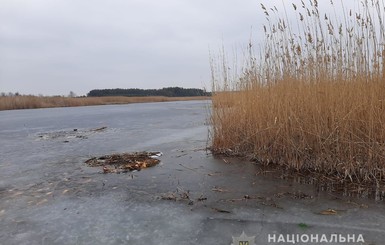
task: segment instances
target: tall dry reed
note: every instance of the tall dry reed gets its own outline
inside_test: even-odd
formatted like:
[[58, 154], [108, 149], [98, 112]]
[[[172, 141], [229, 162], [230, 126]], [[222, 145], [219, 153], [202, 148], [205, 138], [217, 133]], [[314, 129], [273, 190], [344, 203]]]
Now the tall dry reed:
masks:
[[222, 62], [223, 69], [212, 69], [214, 90], [212, 116], [212, 148], [214, 152], [236, 155], [250, 156], [265, 164], [273, 163], [300, 171], [311, 171], [337, 177], [342, 180], [358, 182], [385, 181], [385, 31], [383, 20], [385, 10], [383, 1], [363, 1], [356, 10], [340, 9], [330, 1], [329, 9], [335, 9], [330, 13], [343, 13], [340, 18], [338, 14], [320, 13], [318, 2], [314, 0], [307, 2], [301, 1], [300, 5], [291, 4], [292, 11], [298, 18], [293, 26], [287, 16], [288, 9], [280, 13], [277, 7], [270, 8], [261, 5], [268, 21], [264, 27], [265, 41], [263, 51], [258, 57], [254, 53], [250, 43], [249, 56], [241, 74], [233, 80]]

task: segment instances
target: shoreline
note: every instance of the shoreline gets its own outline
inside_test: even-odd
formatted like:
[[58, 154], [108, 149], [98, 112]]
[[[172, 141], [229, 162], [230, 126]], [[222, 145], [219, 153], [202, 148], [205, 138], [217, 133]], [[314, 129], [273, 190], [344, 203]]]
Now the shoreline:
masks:
[[77, 97], [73, 98], [67, 97], [57, 97], [59, 96], [49, 97], [29, 96], [21, 95], [23, 96], [0, 97], [0, 111], [8, 110], [31, 109], [49, 108], [62, 107], [68, 107], [89, 106], [100, 105], [123, 104], [140, 103], [163, 102], [179, 101], [200, 100], [206, 100], [211, 99], [211, 97], [205, 96], [177, 97], [154, 96], [132, 97], [116, 96], [94, 97]]

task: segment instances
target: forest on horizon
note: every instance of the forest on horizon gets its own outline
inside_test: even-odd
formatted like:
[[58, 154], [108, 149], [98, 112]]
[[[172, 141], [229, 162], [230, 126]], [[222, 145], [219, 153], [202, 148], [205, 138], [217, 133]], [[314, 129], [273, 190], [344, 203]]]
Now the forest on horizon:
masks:
[[112, 89], [95, 89], [90, 91], [87, 95], [87, 97], [92, 97], [115, 96], [125, 96], [129, 97], [144, 96], [156, 96], [175, 97], [179, 97], [202, 96], [211, 96], [211, 92], [207, 92], [202, 89], [192, 88], [170, 87], [166, 87], [161, 89], [142, 89], [134, 88], [124, 89], [120, 88]]

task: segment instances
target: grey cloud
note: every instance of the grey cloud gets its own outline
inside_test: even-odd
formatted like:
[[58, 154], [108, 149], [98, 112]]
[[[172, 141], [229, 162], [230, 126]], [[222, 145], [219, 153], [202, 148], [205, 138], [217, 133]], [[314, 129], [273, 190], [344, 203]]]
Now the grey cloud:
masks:
[[93, 88], [127, 87], [156, 88], [166, 86], [200, 87], [204, 84], [209, 85], [210, 74], [209, 65], [209, 48], [215, 52], [223, 43], [230, 48], [247, 43], [253, 25], [256, 34], [254, 38], [258, 38], [264, 17], [261, 13], [258, 1], [250, 0], [237, 1], [233, 0], [168, 0], [162, 1], [146, 0], [1, 0], [0, 17], [0, 91], [7, 91], [38, 94], [67, 94], [71, 90], [83, 95]]

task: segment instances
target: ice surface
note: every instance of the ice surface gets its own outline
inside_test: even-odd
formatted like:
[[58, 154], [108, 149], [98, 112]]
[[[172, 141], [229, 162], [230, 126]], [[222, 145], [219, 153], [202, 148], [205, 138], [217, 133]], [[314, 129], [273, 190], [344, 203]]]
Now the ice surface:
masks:
[[[214, 157], [206, 151], [208, 130], [206, 124], [208, 101], [175, 102], [81, 107], [7, 111], [0, 111], [0, 244], [214, 244], [231, 244], [233, 236], [238, 236], [244, 231], [247, 235], [256, 236], [256, 244], [267, 244], [268, 234], [337, 234], [363, 234], [366, 244], [381, 244], [385, 237], [383, 202], [349, 198], [316, 191], [313, 186], [278, 179], [258, 174], [258, 166], [244, 161]], [[133, 173], [121, 174], [104, 174], [97, 168], [88, 167], [83, 161], [94, 156], [135, 151], [158, 151], [164, 153], [158, 157], [162, 163], [154, 167]], [[320, 215], [320, 210], [335, 209], [337, 215]], [[89, 130], [101, 127], [108, 127], [95, 133]], [[167, 200], [166, 196], [174, 196], [174, 200]], [[306, 224], [304, 228], [298, 224]]]

